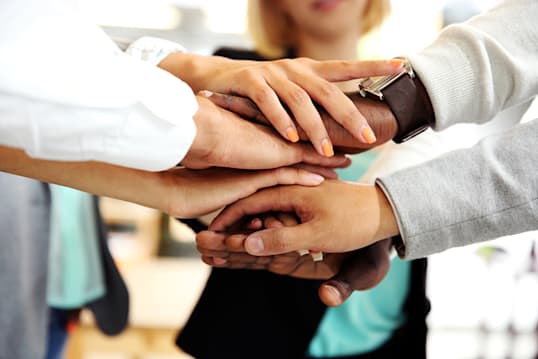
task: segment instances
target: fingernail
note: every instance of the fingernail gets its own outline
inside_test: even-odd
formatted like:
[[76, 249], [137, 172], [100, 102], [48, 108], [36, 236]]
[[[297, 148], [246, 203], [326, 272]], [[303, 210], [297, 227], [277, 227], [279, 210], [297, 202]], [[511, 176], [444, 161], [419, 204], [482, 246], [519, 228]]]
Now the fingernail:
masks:
[[330, 157], [334, 156], [334, 152], [332, 144], [328, 139], [324, 139], [322, 142], [322, 150], [323, 154], [327, 157]]
[[399, 68], [403, 67], [404, 61], [400, 59], [392, 59], [388, 61], [390, 65], [395, 66], [393, 67]]
[[208, 90], [202, 90], [197, 93], [200, 95], [200, 96], [208, 98], [212, 96], [213, 94], [214, 93]]
[[325, 285], [325, 287], [330, 297], [331, 305], [335, 306], [340, 304], [342, 299], [341, 296], [340, 292], [333, 286], [329, 285]]
[[213, 257], [213, 261], [214, 265], [222, 265], [226, 264], [227, 261], [225, 259], [216, 257]]
[[325, 179], [323, 176], [316, 174], [312, 173], [308, 173], [304, 176], [306, 177], [305, 179], [308, 185], [318, 185], [322, 183]]
[[367, 144], [371, 144], [376, 142], [376, 137], [374, 133], [370, 127], [366, 125], [363, 125], [361, 128], [361, 135], [363, 139]]
[[295, 143], [295, 142], [299, 141], [299, 136], [297, 130], [291, 127], [289, 127], [286, 129], [286, 133], [287, 137], [290, 141]]
[[253, 254], [261, 254], [264, 250], [264, 244], [262, 238], [261, 238], [257, 236], [250, 236], [246, 239], [245, 243], [245, 247], [248, 253]]

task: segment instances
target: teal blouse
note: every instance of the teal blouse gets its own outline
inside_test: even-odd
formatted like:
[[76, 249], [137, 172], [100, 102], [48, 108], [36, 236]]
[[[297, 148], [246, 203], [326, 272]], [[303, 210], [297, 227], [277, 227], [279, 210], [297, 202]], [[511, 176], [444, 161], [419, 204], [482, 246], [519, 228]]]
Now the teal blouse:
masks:
[[[395, 330], [402, 325], [405, 320], [405, 314], [403, 310], [404, 303], [408, 294], [410, 279], [410, 263], [396, 258], [392, 260], [390, 269], [387, 275], [379, 285], [367, 291], [354, 292], [344, 304], [338, 307], [329, 308], [321, 321], [317, 331], [309, 346], [308, 355], [312, 357], [332, 357], [352, 355], [356, 355], [372, 351], [383, 345], [392, 335]], [[342, 180], [355, 181], [362, 177], [375, 158], [376, 154], [371, 151], [362, 154], [353, 156], [353, 163], [351, 167], [338, 171]]]

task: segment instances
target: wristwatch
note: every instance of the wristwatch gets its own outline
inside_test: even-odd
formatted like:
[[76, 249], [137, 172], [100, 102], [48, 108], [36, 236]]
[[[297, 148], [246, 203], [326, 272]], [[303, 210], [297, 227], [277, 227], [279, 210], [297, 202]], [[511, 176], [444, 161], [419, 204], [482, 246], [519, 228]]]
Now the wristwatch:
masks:
[[367, 78], [360, 81], [358, 85], [360, 96], [367, 97], [386, 102], [393, 113], [398, 124], [397, 134], [393, 139], [394, 142], [399, 143], [405, 142], [429, 128], [434, 122], [434, 115], [431, 103], [428, 95], [420, 79], [416, 76], [410, 63], [406, 58], [396, 58], [404, 61], [403, 69], [400, 73], [396, 74], [372, 78]]

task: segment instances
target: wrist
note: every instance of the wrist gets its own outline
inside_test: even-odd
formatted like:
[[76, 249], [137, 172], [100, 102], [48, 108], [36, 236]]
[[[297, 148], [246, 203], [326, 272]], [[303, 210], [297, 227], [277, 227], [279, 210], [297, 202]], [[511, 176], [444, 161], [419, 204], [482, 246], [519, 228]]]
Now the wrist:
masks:
[[355, 105], [361, 112], [376, 135], [377, 141], [371, 146], [374, 147], [393, 139], [398, 130], [398, 123], [395, 115], [389, 106], [386, 102], [372, 100], [372, 99], [361, 97], [358, 93], [348, 94], [348, 95]]
[[378, 205], [380, 220], [378, 229], [375, 235], [376, 242], [377, 241], [381, 240], [399, 235], [399, 229], [396, 217], [390, 202], [383, 191], [378, 185], [374, 185], [376, 198]]
[[188, 84], [195, 93], [201, 90], [213, 90], [209, 80], [214, 77], [217, 71], [222, 71], [224, 66], [231, 60], [225, 58], [214, 56], [206, 56], [184, 53], [172, 53], [162, 60], [158, 65], [162, 69], [170, 73], [179, 78]]
[[421, 81], [414, 72], [410, 62], [407, 59], [401, 58], [404, 64], [403, 71], [399, 73], [380, 77], [363, 79], [359, 83], [359, 92], [361, 96], [370, 98], [387, 103], [393, 114], [398, 125], [396, 134], [393, 139], [394, 142], [399, 143], [404, 142], [410, 139], [424, 131], [434, 123], [434, 115], [432, 106], [426, 90]]
[[196, 134], [192, 144], [183, 160], [182, 160], [181, 164], [188, 168], [197, 169], [206, 168], [212, 166], [211, 156], [217, 143], [216, 137], [218, 128], [216, 124], [218, 121], [219, 114], [210, 100], [200, 96], [196, 96], [198, 103], [198, 109], [193, 118], [196, 128]]

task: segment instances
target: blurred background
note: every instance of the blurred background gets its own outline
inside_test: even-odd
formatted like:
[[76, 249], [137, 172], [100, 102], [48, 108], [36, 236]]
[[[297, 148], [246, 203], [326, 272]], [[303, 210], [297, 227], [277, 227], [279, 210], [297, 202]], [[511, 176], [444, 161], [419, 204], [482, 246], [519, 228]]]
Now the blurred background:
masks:
[[[189, 358], [174, 347], [174, 338], [187, 319], [207, 279], [209, 268], [200, 262], [194, 246], [194, 234], [189, 228], [157, 211], [103, 197], [101, 207], [110, 232], [109, 245], [129, 288], [131, 300], [130, 326], [123, 334], [112, 338], [105, 337], [95, 328], [90, 313], [83, 312], [81, 322], [72, 326], [65, 358], [102, 359], [170, 359]], [[534, 358], [538, 349], [537, 325], [538, 321], [538, 233], [532, 232], [512, 238], [504, 238], [482, 245], [451, 250], [431, 257], [428, 275], [428, 294], [433, 305], [428, 320], [430, 328], [428, 351], [430, 358]], [[176, 41], [193, 53], [210, 54], [219, 46], [250, 48], [250, 42], [245, 33], [246, 17], [246, 0], [78, 0], [84, 11], [112, 37], [119, 40], [131, 41], [142, 36], [155, 36]], [[415, 51], [427, 45], [444, 25], [461, 21], [494, 5], [495, 0], [392, 0], [393, 14], [381, 29], [361, 40], [360, 51], [362, 58], [385, 58]], [[535, 105], [525, 117], [538, 116]]]

